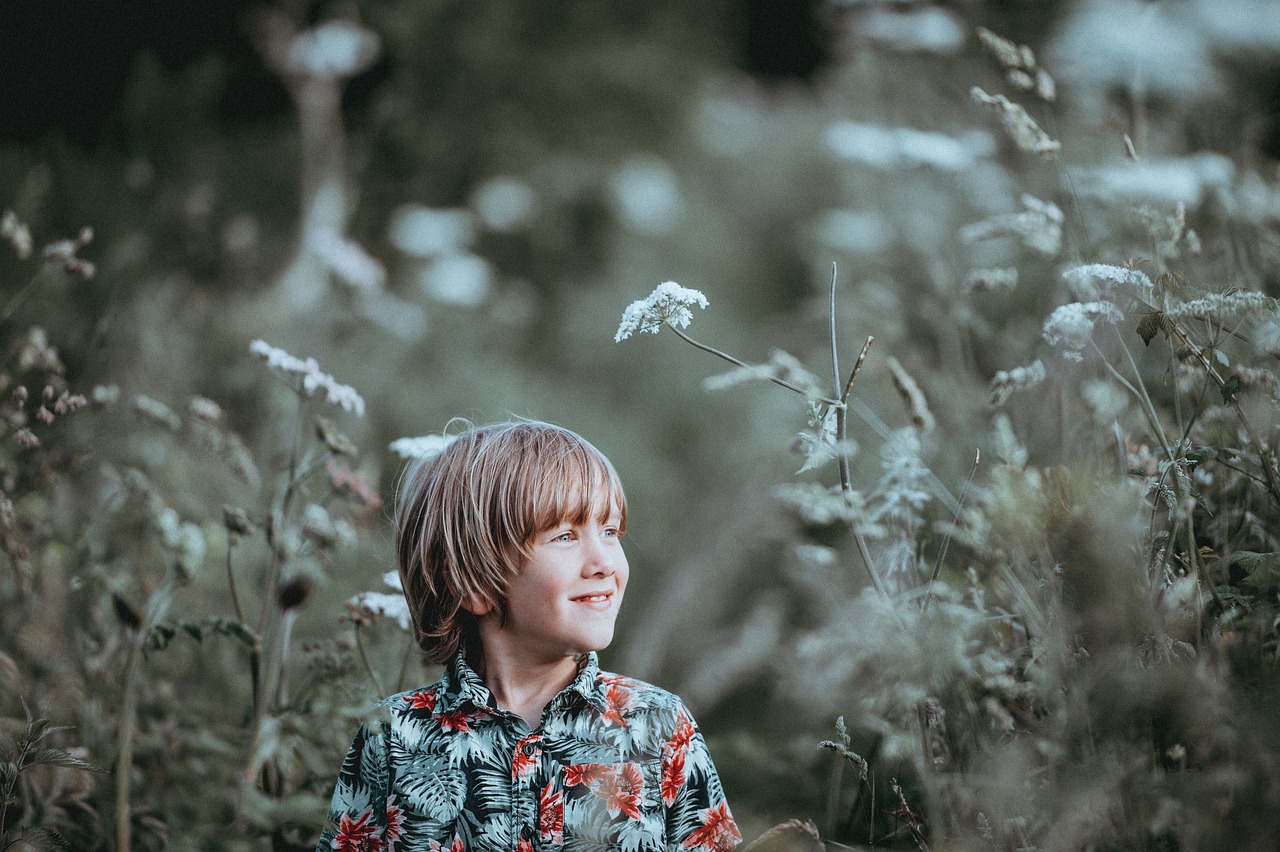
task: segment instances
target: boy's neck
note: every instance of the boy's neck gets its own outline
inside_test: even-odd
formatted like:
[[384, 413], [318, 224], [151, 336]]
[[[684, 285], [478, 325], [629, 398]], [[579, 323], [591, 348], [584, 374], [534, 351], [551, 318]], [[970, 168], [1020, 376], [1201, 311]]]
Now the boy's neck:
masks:
[[533, 730], [539, 726], [543, 712], [553, 698], [574, 680], [580, 668], [579, 661], [571, 656], [550, 661], [539, 661], [521, 658], [521, 655], [497, 653], [486, 648], [482, 652], [482, 664], [477, 672], [492, 694], [498, 706], [523, 718]]

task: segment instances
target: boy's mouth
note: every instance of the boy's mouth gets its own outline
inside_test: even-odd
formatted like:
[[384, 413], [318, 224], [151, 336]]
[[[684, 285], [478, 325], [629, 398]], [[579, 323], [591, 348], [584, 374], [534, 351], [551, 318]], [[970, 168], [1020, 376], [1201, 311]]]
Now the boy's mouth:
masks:
[[611, 591], [599, 592], [590, 593], [578, 596], [571, 599], [573, 602], [597, 605], [609, 603], [614, 593]]

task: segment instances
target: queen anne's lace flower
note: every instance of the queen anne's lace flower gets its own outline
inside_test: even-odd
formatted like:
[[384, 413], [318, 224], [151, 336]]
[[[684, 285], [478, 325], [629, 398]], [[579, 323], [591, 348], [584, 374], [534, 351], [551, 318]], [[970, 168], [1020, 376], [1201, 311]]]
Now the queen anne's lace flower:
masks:
[[633, 302], [624, 310], [614, 342], [620, 342], [639, 332], [658, 333], [664, 323], [685, 329], [692, 320], [691, 306], [696, 306], [705, 309], [708, 304], [707, 298], [699, 291], [668, 281], [658, 286], [647, 298]]
[[321, 371], [315, 358], [300, 359], [258, 338], [249, 344], [250, 353], [266, 361], [268, 367], [288, 376], [297, 376], [301, 378], [301, 389], [306, 396], [314, 396], [323, 389], [328, 403], [337, 405], [347, 411], [363, 416], [365, 412], [365, 401], [354, 388], [337, 382], [334, 377]]
[[1068, 360], [1083, 361], [1082, 351], [1090, 342], [1095, 324], [1100, 321], [1115, 323], [1122, 321], [1125, 315], [1113, 303], [1104, 301], [1089, 302], [1074, 302], [1057, 308], [1044, 323], [1043, 334], [1045, 341], [1053, 346], [1062, 348], [1063, 357]]
[[1063, 280], [1079, 300], [1099, 299], [1108, 289], [1123, 288], [1132, 291], [1132, 295], [1141, 300], [1149, 302], [1153, 297], [1154, 285], [1148, 276], [1140, 270], [1108, 264], [1094, 263], [1067, 268], [1062, 273]]
[[389, 449], [404, 459], [418, 459], [432, 456], [442, 451], [455, 440], [454, 436], [433, 434], [416, 437], [405, 437], [392, 441], [389, 445]]

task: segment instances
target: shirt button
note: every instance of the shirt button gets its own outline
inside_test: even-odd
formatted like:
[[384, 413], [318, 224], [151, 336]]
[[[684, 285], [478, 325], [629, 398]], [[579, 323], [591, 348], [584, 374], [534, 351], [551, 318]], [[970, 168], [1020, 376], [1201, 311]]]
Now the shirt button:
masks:
[[526, 840], [531, 840], [533, 836], [534, 832], [532, 827], [526, 824], [521, 830], [521, 837]]
[[533, 756], [537, 750], [537, 746], [532, 742], [526, 742], [522, 747], [522, 751], [525, 756]]

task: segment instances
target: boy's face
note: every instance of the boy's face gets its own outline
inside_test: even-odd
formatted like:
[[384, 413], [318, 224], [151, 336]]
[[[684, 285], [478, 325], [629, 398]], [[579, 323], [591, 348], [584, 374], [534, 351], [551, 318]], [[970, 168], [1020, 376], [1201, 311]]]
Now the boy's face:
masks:
[[580, 524], [563, 522], [535, 535], [528, 555], [507, 588], [507, 621], [497, 632], [513, 647], [541, 662], [603, 649], [612, 641], [615, 622], [629, 576], [629, 566], [621, 545], [620, 516], [613, 510], [607, 518], [594, 517]]

